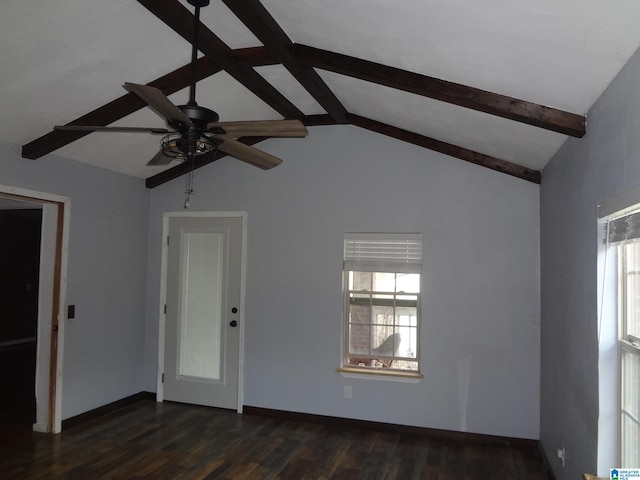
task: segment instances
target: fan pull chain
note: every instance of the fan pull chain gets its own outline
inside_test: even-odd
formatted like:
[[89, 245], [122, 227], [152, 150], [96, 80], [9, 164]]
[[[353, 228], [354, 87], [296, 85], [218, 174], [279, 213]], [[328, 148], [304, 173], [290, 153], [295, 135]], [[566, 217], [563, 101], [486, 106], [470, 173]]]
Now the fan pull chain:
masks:
[[190, 200], [191, 196], [194, 192], [193, 185], [193, 179], [194, 165], [193, 156], [190, 154], [186, 160], [189, 164], [189, 169], [186, 175], [185, 198], [183, 208], [187, 210], [190, 206]]
[[193, 177], [193, 172], [189, 172], [186, 177], [187, 177], [186, 183], [187, 185], [185, 191], [185, 200], [183, 208], [187, 210], [190, 206], [190, 198], [194, 191], [192, 187]]

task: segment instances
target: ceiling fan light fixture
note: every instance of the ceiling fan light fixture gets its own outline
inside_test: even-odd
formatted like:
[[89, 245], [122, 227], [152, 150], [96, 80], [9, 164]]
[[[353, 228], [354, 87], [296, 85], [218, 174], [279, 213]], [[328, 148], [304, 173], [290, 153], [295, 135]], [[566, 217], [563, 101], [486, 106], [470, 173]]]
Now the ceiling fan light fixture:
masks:
[[209, 153], [217, 149], [218, 143], [207, 137], [200, 135], [196, 136], [184, 135], [178, 132], [174, 132], [167, 135], [162, 138], [162, 143], [161, 148], [165, 156], [183, 161], [187, 158], [192, 157], [197, 157], [204, 154]]

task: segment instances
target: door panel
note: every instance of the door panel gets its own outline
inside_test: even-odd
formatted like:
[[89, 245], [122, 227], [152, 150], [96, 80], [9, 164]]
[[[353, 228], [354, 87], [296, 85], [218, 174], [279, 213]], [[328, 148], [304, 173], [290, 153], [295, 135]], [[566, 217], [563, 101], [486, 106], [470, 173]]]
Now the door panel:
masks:
[[238, 402], [239, 350], [239, 333], [238, 322], [240, 314], [243, 219], [239, 217], [170, 217], [169, 222], [169, 241], [167, 265], [167, 309], [165, 330], [164, 399], [188, 403], [236, 409]]

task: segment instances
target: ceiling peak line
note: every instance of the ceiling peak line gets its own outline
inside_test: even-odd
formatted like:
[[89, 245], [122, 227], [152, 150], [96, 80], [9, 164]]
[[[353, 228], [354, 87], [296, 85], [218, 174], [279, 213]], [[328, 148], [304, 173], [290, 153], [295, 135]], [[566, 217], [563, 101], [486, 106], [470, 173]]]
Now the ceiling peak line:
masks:
[[[234, 60], [233, 50], [229, 47], [208, 28], [200, 22], [199, 31], [199, 50], [222, 68], [230, 75], [286, 119], [300, 119], [305, 115], [299, 109], [251, 67]], [[139, 0], [137, 1], [164, 23], [190, 43], [193, 31], [193, 14], [177, 0]]]
[[295, 44], [291, 47], [295, 58], [305, 65], [325, 70], [438, 100], [463, 107], [469, 108], [570, 136], [581, 138], [586, 134], [586, 117], [535, 103], [411, 72], [369, 61], [300, 44]]
[[314, 69], [303, 65], [293, 56], [292, 49], [293, 43], [284, 31], [265, 8], [260, 1], [244, 0], [222, 0], [225, 5], [237, 16], [267, 48], [331, 117], [337, 123], [349, 123], [347, 118], [348, 111]]
[[541, 184], [541, 172], [481, 153], [408, 131], [361, 116], [349, 113], [349, 119], [353, 125], [409, 143], [425, 148], [512, 176], [537, 184]]

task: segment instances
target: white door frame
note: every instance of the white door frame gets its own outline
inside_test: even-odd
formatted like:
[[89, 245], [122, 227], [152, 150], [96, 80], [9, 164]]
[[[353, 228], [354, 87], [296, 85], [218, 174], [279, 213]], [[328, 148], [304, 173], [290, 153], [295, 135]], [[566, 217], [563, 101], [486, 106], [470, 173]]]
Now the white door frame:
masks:
[[245, 298], [246, 250], [246, 242], [247, 212], [188, 212], [180, 211], [178, 212], [165, 212], [163, 216], [162, 247], [161, 272], [159, 312], [158, 358], [157, 381], [157, 393], [156, 398], [158, 402], [162, 402], [164, 398], [163, 377], [165, 357], [165, 339], [166, 313], [165, 309], [167, 294], [168, 248], [169, 224], [171, 218], [189, 217], [194, 218], [242, 218], [242, 228], [240, 280], [239, 336], [238, 360], [238, 395], [237, 412], [242, 414], [243, 398], [244, 342]]
[[[34, 431], [56, 433], [61, 432], [61, 424], [63, 373], [63, 363], [67, 278], [70, 214], [70, 199], [62, 196], [15, 187], [0, 185], [0, 194], [14, 199], [41, 206], [43, 211], [41, 234], [41, 249], [38, 312], [37, 350], [35, 391], [36, 395], [36, 422], [33, 426]], [[56, 347], [55, 351], [51, 351], [52, 327], [55, 323], [58, 327]], [[57, 273], [59, 285], [58, 298], [53, 298], [54, 291], [52, 286], [56, 279], [52, 276]], [[55, 371], [51, 367], [51, 360], [55, 361]], [[59, 271], [54, 271], [57, 260]], [[52, 311], [57, 302], [58, 311]], [[58, 226], [62, 226], [62, 232], [58, 231]]]

